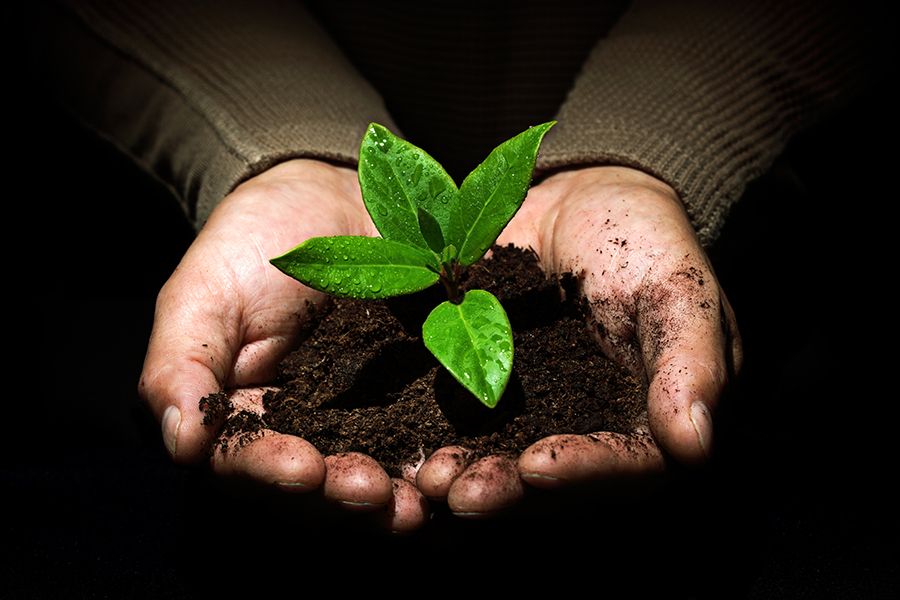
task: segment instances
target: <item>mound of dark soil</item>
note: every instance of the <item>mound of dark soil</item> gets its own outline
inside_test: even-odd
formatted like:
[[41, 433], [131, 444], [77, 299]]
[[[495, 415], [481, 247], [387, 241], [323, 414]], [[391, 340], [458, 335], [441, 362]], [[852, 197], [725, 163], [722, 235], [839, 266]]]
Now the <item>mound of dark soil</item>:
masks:
[[[223, 434], [250, 433], [264, 427], [306, 438], [324, 454], [358, 451], [375, 457], [395, 476], [402, 464], [416, 461], [445, 445], [464, 445], [477, 456], [493, 453], [519, 453], [536, 440], [555, 433], [630, 432], [645, 418], [645, 384], [604, 357], [586, 329], [584, 303], [578, 300], [576, 278], [547, 279], [533, 254], [510, 247], [495, 247], [491, 258], [469, 268], [464, 287], [486, 289], [495, 294], [506, 308], [514, 331], [515, 359], [512, 377], [503, 398], [494, 410], [484, 407], [440, 366], [421, 341], [421, 325], [430, 310], [444, 299], [439, 285], [418, 294], [382, 301], [337, 299], [313, 318], [303, 343], [280, 364], [279, 390], [264, 397], [265, 415], [261, 418], [243, 412], [230, 418]], [[227, 410], [222, 395], [204, 400], [208, 413]]]

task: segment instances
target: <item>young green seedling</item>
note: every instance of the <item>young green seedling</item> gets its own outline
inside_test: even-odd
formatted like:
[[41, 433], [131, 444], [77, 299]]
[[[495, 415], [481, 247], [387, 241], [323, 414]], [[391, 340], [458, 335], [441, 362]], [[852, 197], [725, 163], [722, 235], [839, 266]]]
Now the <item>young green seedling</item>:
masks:
[[427, 348], [458, 381], [488, 407], [495, 407], [506, 387], [513, 364], [513, 339], [508, 317], [496, 297], [484, 290], [461, 291], [459, 282], [464, 268], [481, 259], [520, 207], [529, 187], [537, 152], [544, 135], [556, 122], [548, 122], [527, 130], [501, 144], [467, 176], [459, 188], [436, 160], [419, 148], [398, 137], [379, 124], [370, 124], [361, 144], [358, 172], [364, 203], [382, 238], [343, 236], [311, 238], [285, 254], [270, 261], [276, 267], [310, 287], [340, 297], [378, 299], [420, 291], [440, 281], [448, 292], [448, 300], [434, 308], [423, 324], [423, 339]]

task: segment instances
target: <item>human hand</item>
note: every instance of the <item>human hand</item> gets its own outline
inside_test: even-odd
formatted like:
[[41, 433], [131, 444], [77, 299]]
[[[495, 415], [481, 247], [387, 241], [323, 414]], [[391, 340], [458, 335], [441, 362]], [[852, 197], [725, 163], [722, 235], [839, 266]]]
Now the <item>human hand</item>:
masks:
[[[281, 164], [243, 183], [217, 207], [157, 297], [155, 317], [138, 391], [161, 423], [164, 442], [173, 459], [180, 463], [196, 463], [206, 458], [218, 431], [205, 425], [198, 403], [201, 398], [224, 389], [235, 390], [231, 398], [239, 410], [262, 411], [262, 386], [273, 379], [277, 363], [294, 347], [307, 301], [320, 302], [323, 295], [280, 274], [268, 261], [310, 237], [333, 235], [378, 235], [362, 203], [356, 171], [311, 160], [292, 160]], [[388, 526], [395, 531], [416, 528], [427, 516], [425, 501], [413, 485], [403, 480], [391, 480], [376, 460], [358, 453], [322, 457], [316, 448], [301, 438], [265, 430], [246, 444], [230, 444], [227, 452], [217, 448], [212, 455], [212, 470], [222, 475], [247, 478], [294, 493], [320, 489], [326, 498], [353, 510], [381, 510]]]
[[452, 512], [467, 516], [485, 515], [515, 504], [524, 493], [523, 482], [546, 489], [578, 483], [661, 472], [668, 458], [692, 465], [709, 457], [713, 435], [712, 414], [727, 381], [741, 366], [741, 345], [734, 315], [675, 192], [667, 185], [642, 172], [622, 167], [590, 167], [555, 174], [531, 189], [523, 205], [497, 243], [534, 248], [547, 272], [581, 274], [582, 290], [590, 304], [594, 320], [592, 328], [604, 354], [648, 380], [647, 406], [650, 429], [625, 434], [598, 432], [585, 435], [561, 434], [539, 440], [514, 460], [500, 456], [487, 456], [470, 465], [459, 459], [466, 451], [455, 447], [439, 449], [418, 469], [417, 486], [427, 498], [446, 499]]

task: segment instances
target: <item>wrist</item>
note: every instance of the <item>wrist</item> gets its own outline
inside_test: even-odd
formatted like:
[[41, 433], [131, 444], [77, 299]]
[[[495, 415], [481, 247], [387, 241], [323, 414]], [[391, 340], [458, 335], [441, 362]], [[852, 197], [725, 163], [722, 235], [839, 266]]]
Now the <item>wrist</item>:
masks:
[[281, 162], [246, 180], [236, 187], [229, 197], [250, 190], [269, 189], [274, 186], [289, 185], [307, 182], [317, 182], [321, 185], [342, 191], [344, 196], [349, 193], [356, 181], [356, 169], [351, 166], [337, 164], [310, 158], [297, 158]]
[[644, 171], [631, 167], [615, 165], [593, 165], [591, 166], [576, 166], [555, 172], [542, 181], [542, 185], [547, 185], [561, 188], [576, 189], [586, 185], [592, 186], [601, 185], [619, 186], [627, 188], [639, 187], [649, 190], [677, 199], [677, 192], [665, 182]]
[[362, 201], [356, 169], [349, 166], [334, 164], [319, 160], [303, 158], [284, 161], [245, 181], [223, 200], [211, 215], [208, 225], [226, 216], [231, 217], [242, 214], [265, 216], [298, 223], [314, 221], [321, 230], [320, 235], [352, 234], [368, 235], [371, 223]]

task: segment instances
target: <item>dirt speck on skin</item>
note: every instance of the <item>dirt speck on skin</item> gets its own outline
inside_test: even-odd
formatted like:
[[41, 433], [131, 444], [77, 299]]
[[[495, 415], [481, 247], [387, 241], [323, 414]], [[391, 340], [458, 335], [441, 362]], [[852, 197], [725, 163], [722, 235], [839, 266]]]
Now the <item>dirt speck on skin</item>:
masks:
[[225, 453], [235, 447], [240, 447], [260, 437], [262, 431], [266, 426], [264, 421], [259, 414], [245, 410], [235, 410], [235, 406], [228, 393], [223, 391], [208, 395], [202, 399], [199, 404], [201, 410], [204, 414], [203, 425], [214, 427], [222, 424], [218, 438], [209, 449], [210, 453], [216, 450]]
[[[646, 424], [646, 388], [642, 381], [604, 357], [585, 324], [586, 304], [571, 290], [573, 283], [545, 277], [535, 254], [510, 247], [494, 247], [490, 258], [470, 267], [463, 287], [487, 289], [498, 297], [508, 313], [514, 331], [514, 371], [503, 398], [495, 409], [486, 409], [441, 367], [421, 342], [421, 326], [429, 311], [444, 299], [439, 285], [414, 295], [379, 301], [336, 299], [329, 308], [319, 310], [302, 344], [280, 363], [278, 390], [264, 395], [265, 416], [229, 418], [225, 428], [228, 435], [264, 427], [305, 438], [325, 455], [358, 451], [376, 458], [392, 476], [399, 476], [402, 464], [413, 463], [443, 446], [458, 445], [471, 450], [470, 461], [491, 454], [517, 455], [537, 440], [552, 434], [603, 431], [629, 433]], [[203, 400], [209, 418], [220, 418], [222, 397]]]
[[201, 399], [199, 406], [204, 415], [203, 421], [203, 425], [212, 425], [222, 421], [232, 413], [233, 405], [227, 393], [225, 392], [219, 392], [209, 395]]

